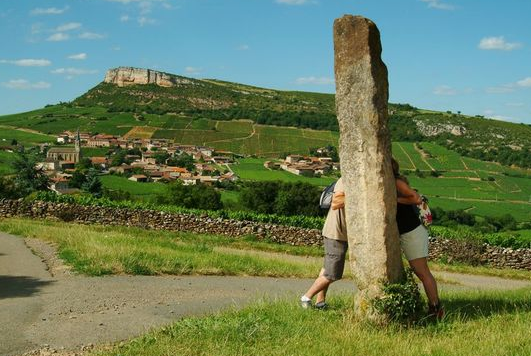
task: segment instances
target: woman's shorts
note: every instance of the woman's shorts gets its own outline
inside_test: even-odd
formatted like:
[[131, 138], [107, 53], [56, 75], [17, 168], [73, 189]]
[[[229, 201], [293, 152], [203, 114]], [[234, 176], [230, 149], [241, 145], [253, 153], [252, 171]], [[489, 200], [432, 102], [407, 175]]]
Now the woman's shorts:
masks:
[[423, 225], [419, 225], [418, 227], [411, 231], [400, 235], [400, 241], [402, 250], [407, 260], [409, 261], [420, 258], [428, 257], [428, 247], [429, 237], [427, 229]]
[[324, 261], [324, 277], [331, 281], [336, 281], [342, 278], [345, 264], [346, 250], [347, 252], [348, 245], [347, 241], [342, 241], [328, 238], [324, 237], [323, 242], [325, 254]]

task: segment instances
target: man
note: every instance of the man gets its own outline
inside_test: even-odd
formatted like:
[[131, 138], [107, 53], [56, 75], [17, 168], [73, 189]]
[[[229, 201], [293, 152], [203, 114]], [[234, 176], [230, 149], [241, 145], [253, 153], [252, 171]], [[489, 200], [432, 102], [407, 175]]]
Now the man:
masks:
[[312, 298], [316, 296], [315, 308], [324, 310], [327, 306], [326, 301], [326, 294], [330, 284], [342, 278], [344, 269], [346, 252], [348, 247], [344, 205], [345, 199], [345, 193], [341, 177], [335, 185], [331, 206], [327, 215], [325, 223], [322, 230], [324, 250], [325, 250], [324, 265], [314, 283], [304, 295], [300, 299], [301, 307], [308, 308], [312, 307]]

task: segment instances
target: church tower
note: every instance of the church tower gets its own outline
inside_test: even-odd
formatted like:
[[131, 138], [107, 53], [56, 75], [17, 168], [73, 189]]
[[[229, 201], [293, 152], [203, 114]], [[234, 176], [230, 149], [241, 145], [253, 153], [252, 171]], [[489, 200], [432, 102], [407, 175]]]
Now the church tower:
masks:
[[81, 158], [81, 141], [80, 137], [79, 128], [78, 128], [75, 139], [75, 157], [74, 162], [76, 163], [80, 162]]

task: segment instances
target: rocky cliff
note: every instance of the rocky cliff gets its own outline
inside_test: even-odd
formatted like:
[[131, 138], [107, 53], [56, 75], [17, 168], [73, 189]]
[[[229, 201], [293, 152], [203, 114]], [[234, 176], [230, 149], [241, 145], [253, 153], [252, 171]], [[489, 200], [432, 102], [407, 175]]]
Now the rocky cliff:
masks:
[[155, 84], [164, 87], [171, 87], [181, 85], [193, 84], [193, 81], [187, 78], [177, 76], [169, 74], [148, 69], [135, 68], [131, 67], [118, 67], [107, 71], [104, 81], [106, 83], [111, 83], [121, 87], [132, 85]]

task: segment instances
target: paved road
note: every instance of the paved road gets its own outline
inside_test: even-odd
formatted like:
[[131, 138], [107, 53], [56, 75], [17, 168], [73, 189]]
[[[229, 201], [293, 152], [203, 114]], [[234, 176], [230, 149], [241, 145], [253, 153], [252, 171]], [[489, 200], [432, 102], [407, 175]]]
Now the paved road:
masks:
[[[285, 279], [250, 277], [226, 277], [204, 276], [177, 277], [169, 276], [123, 276], [87, 277], [62, 272], [60, 265], [45, 250], [47, 264], [29, 250], [23, 239], [0, 232], [0, 355], [16, 355], [33, 350], [43, 348], [74, 350], [82, 345], [110, 343], [140, 335], [153, 328], [168, 324], [188, 315], [200, 315], [214, 312], [230, 307], [240, 307], [259, 298], [269, 300], [290, 295], [295, 298], [311, 284], [312, 280], [304, 279]], [[460, 284], [443, 285], [441, 289], [509, 289], [530, 286], [529, 282], [509, 280], [498, 278], [442, 273], [443, 280], [460, 282]], [[357, 290], [351, 281], [340, 281], [333, 286], [333, 293], [343, 291], [353, 293]], [[48, 246], [41, 243], [41, 252]], [[51, 266], [54, 276], [47, 269]]]

